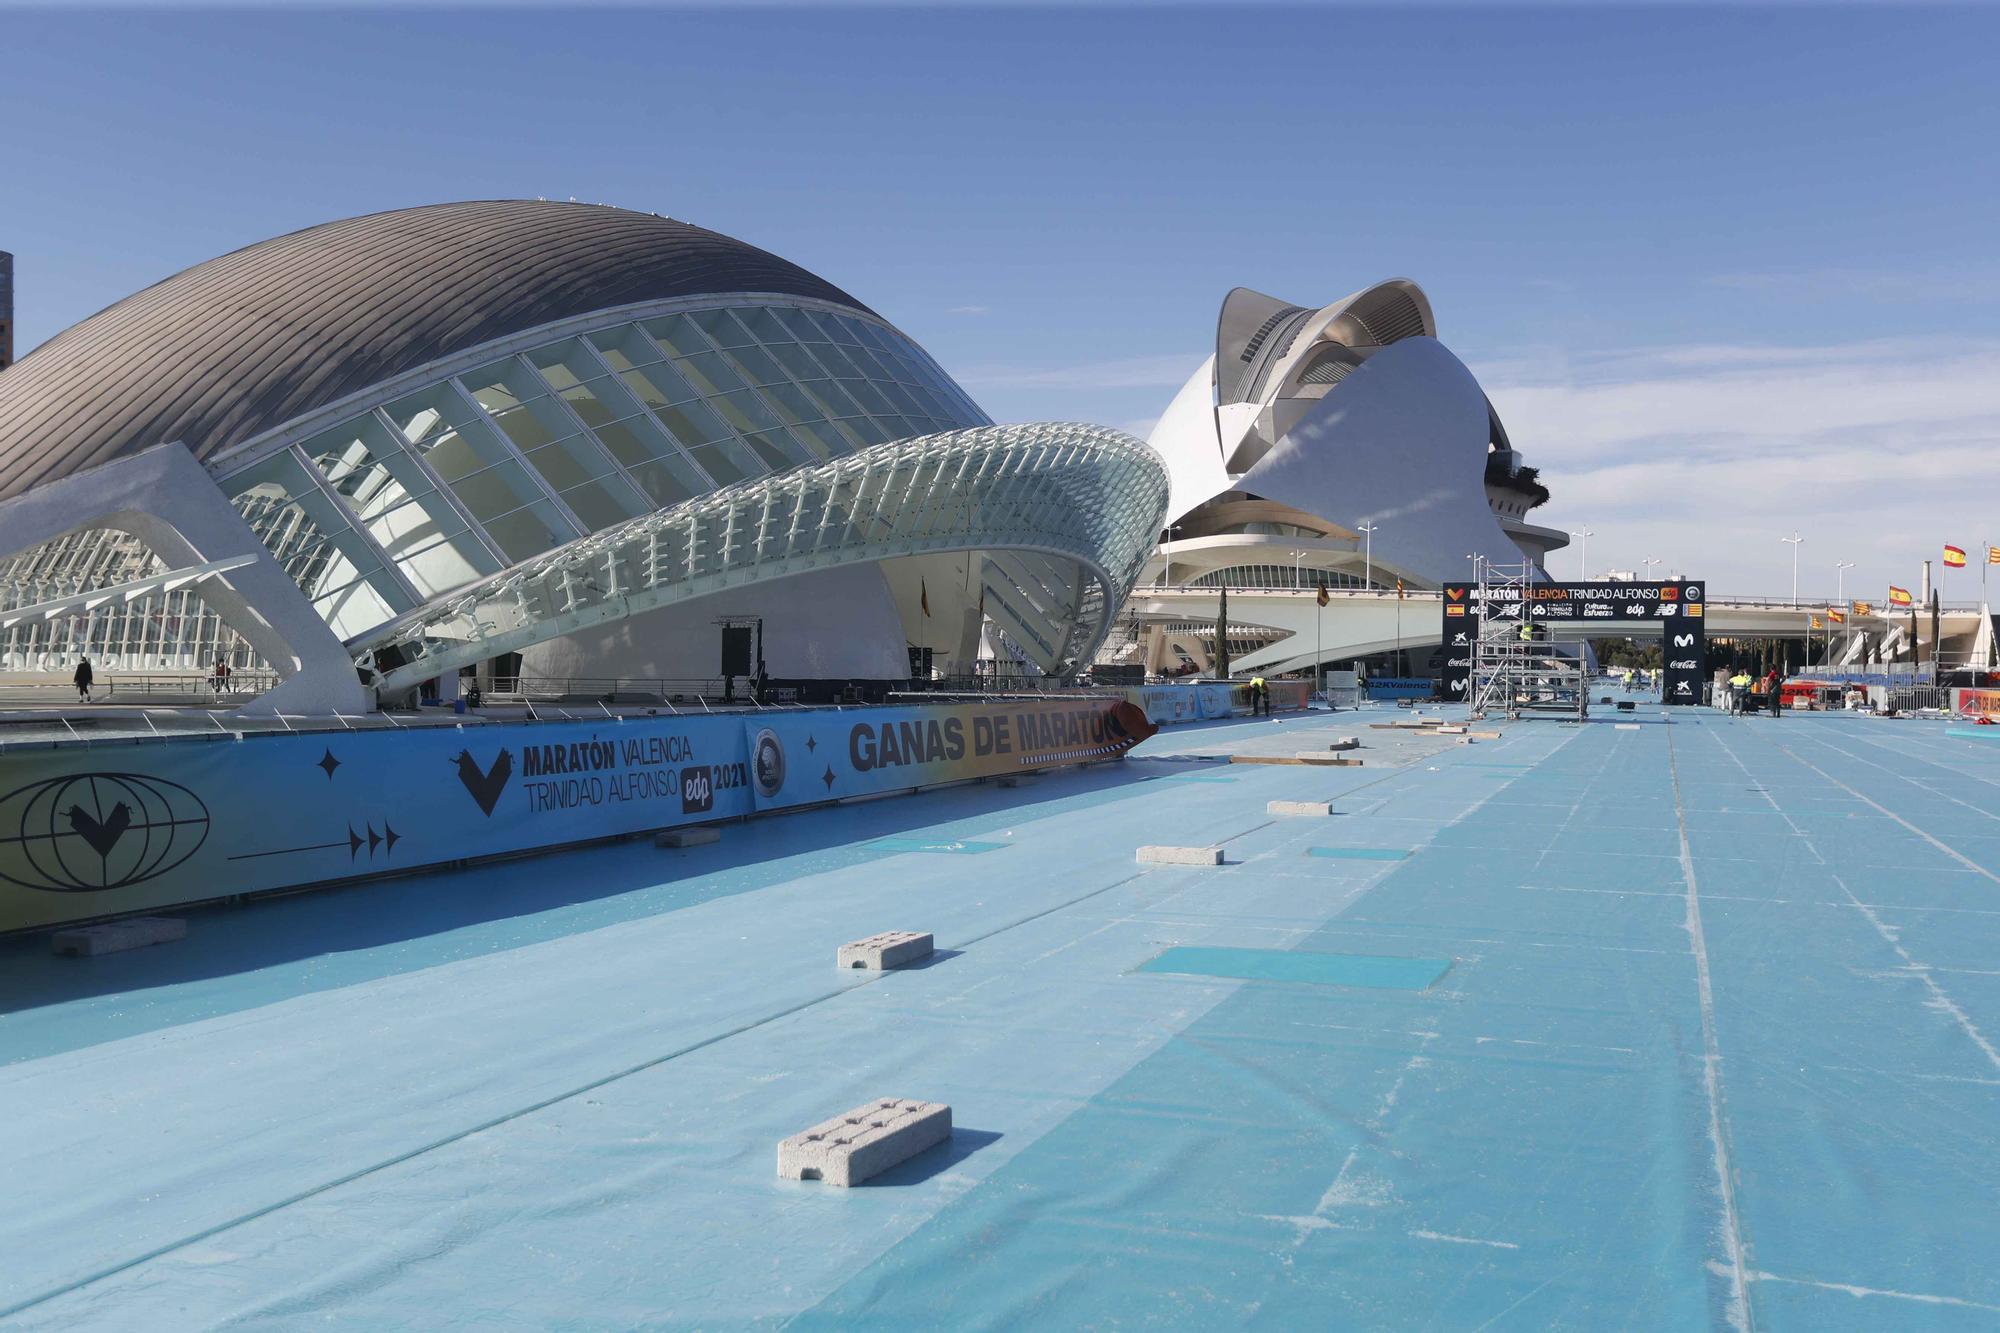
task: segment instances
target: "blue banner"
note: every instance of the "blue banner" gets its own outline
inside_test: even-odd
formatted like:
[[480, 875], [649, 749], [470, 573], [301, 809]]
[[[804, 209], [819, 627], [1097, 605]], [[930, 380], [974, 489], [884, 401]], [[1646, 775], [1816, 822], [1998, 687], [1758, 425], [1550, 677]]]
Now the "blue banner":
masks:
[[575, 843], [982, 776], [1117, 757], [1155, 731], [1139, 709], [1109, 697], [882, 708], [838, 709], [320, 732], [61, 746], [0, 753], [0, 931], [240, 894], [399, 872], [410, 868]]

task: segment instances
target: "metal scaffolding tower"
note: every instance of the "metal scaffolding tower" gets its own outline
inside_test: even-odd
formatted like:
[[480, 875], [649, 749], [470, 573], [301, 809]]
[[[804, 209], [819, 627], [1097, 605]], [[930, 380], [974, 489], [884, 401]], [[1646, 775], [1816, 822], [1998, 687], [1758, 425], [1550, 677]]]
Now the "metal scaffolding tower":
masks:
[[1501, 565], [1481, 561], [1477, 588], [1478, 634], [1473, 645], [1469, 716], [1477, 720], [1498, 709], [1510, 720], [1528, 713], [1581, 720], [1587, 717], [1588, 685], [1584, 653], [1571, 657], [1558, 651], [1532, 617], [1530, 592], [1534, 571], [1528, 563]]

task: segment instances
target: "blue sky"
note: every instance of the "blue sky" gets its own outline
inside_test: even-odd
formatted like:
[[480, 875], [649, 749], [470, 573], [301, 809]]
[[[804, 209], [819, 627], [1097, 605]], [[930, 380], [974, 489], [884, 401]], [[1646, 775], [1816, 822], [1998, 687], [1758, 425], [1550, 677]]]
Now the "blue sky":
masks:
[[1143, 431], [1206, 351], [1222, 294], [1237, 284], [1316, 304], [1390, 275], [1414, 276], [1431, 294], [1445, 339], [1487, 384], [1514, 436], [1557, 493], [1542, 521], [1592, 529], [1591, 565], [1633, 567], [1646, 555], [1739, 592], [1790, 589], [1790, 530], [1805, 532], [1804, 587], [1832, 592], [1834, 559], [1854, 559], [1849, 595], [1912, 579], [1941, 541], [2000, 540], [1999, 102], [1992, 73], [2000, 13], [1976, 8], [878, 8], [297, 10], [40, 9], [0, 7], [10, 131], [0, 138], [0, 248], [14, 250], [23, 348], [146, 283], [231, 247], [337, 216], [452, 198], [536, 195], [613, 203], [682, 217], [774, 249], [846, 287], [923, 342], [999, 419], [1089, 419]]

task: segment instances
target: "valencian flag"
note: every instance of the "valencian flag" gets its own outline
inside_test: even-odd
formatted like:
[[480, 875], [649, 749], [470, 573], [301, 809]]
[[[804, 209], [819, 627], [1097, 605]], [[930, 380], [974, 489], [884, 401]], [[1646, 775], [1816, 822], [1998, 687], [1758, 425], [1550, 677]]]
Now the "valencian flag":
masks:
[[1993, 564], [2000, 565], [2000, 547], [1989, 546], [1987, 548], [1987, 558], [1988, 564]]
[[1815, 615], [1810, 617], [1809, 629], [1818, 630], [1824, 628], [1821, 618]]
[[1318, 585], [1317, 598], [1317, 605], [1322, 608], [1328, 605], [1330, 600], [1327, 588], [1323, 581]]
[[1857, 600], [1851, 603], [1852, 613], [1858, 618], [1873, 615], [1873, 603]]
[[1913, 606], [1913, 601], [1912, 595], [1908, 589], [1890, 584], [1888, 598], [1891, 606]]
[[1399, 576], [1396, 581], [1396, 594], [1399, 601], [1404, 600], [1405, 596], [1405, 587], [1402, 579]]
[[1966, 552], [1962, 548], [1946, 543], [1943, 548], [1943, 564], [1950, 568], [1964, 568], [1967, 562]]

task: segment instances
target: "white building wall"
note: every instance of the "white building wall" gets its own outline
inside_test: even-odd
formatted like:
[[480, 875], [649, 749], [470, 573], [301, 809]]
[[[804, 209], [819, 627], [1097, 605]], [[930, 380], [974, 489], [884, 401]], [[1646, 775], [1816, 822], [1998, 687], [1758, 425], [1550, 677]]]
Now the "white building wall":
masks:
[[879, 566], [867, 565], [801, 575], [701, 599], [600, 626], [528, 648], [523, 653], [522, 675], [533, 678], [607, 677], [704, 680], [720, 677], [721, 640], [720, 617], [762, 616], [766, 670], [772, 678], [891, 679], [908, 676], [903, 623]]

